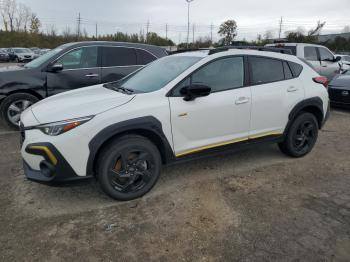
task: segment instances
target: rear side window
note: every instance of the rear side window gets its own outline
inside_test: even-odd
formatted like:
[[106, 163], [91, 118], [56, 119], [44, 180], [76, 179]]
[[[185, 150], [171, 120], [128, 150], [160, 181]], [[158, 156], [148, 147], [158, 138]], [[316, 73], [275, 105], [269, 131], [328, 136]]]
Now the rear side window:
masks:
[[151, 62], [152, 62], [157, 59], [155, 56], [144, 50], [138, 49], [136, 49], [138, 61], [138, 65], [145, 65]]
[[102, 67], [126, 66], [137, 65], [136, 53], [134, 48], [114, 47], [103, 47], [102, 50]]
[[289, 80], [287, 79], [292, 79], [293, 77], [293, 75], [291, 69], [290, 69], [288, 64], [287, 62], [283, 62], [283, 63], [285, 78], [285, 79]]
[[311, 61], [318, 61], [318, 57], [316, 47], [304, 47], [304, 56], [306, 60]]
[[299, 64], [292, 62], [288, 62], [289, 66], [292, 71], [294, 77], [298, 77], [301, 73], [303, 69], [303, 67]]
[[251, 82], [251, 84], [255, 85], [260, 84], [273, 82], [280, 81], [284, 80], [284, 70], [282, 61], [268, 58], [255, 57], [251, 57], [249, 58], [251, 73], [250, 71], [251, 77], [250, 76]]

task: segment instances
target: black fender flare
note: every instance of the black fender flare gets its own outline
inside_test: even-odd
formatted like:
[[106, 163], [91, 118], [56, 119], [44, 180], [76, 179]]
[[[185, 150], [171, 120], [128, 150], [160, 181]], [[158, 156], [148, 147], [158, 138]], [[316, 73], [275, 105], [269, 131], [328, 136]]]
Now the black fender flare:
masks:
[[313, 97], [304, 100], [296, 104], [292, 110], [291, 111], [288, 117], [288, 122], [284, 132], [285, 135], [287, 131], [288, 131], [290, 126], [299, 113], [307, 108], [308, 108], [312, 107], [317, 109], [321, 113], [322, 117], [320, 120], [318, 117], [319, 127], [321, 128], [323, 124], [325, 119], [324, 115], [323, 102], [319, 97]]
[[158, 148], [160, 152], [162, 159], [163, 163], [168, 163], [175, 158], [172, 148], [170, 144], [163, 131], [161, 122], [153, 116], [146, 116], [144, 117], [136, 118], [120, 122], [109, 126], [103, 129], [93, 137], [93, 138], [89, 143], [89, 148], [90, 152], [87, 164], [87, 175], [93, 175], [95, 172], [95, 161], [101, 148], [109, 141], [114, 138], [120, 135], [129, 134], [137, 134], [142, 135], [154, 142]]

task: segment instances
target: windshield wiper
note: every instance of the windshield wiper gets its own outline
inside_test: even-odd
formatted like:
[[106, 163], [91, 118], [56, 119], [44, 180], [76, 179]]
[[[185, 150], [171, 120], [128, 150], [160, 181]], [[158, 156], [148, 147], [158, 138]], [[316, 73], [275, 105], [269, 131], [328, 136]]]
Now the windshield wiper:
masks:
[[116, 83], [111, 83], [103, 85], [108, 88], [112, 89], [118, 92], [129, 94], [135, 93], [134, 92], [134, 90], [120, 86]]

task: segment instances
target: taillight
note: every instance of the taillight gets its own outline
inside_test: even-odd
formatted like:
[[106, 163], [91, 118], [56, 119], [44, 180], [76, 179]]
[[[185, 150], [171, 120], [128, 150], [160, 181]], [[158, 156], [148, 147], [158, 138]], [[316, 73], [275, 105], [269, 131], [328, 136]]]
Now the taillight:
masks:
[[329, 81], [327, 77], [321, 76], [317, 77], [314, 77], [313, 80], [315, 83], [321, 84], [326, 88], [328, 88]]

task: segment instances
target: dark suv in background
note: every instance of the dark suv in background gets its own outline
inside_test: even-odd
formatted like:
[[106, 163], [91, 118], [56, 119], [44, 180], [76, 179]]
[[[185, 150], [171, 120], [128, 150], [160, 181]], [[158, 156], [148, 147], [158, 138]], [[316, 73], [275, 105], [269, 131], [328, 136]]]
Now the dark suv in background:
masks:
[[22, 66], [4, 68], [0, 70], [0, 101], [1, 99], [0, 111], [2, 119], [11, 127], [17, 127], [21, 112], [31, 105], [39, 100], [58, 93], [79, 88], [118, 80], [131, 73], [143, 66], [159, 58], [167, 55], [166, 49], [160, 47], [142, 44], [111, 42], [81, 42], [65, 44]]

